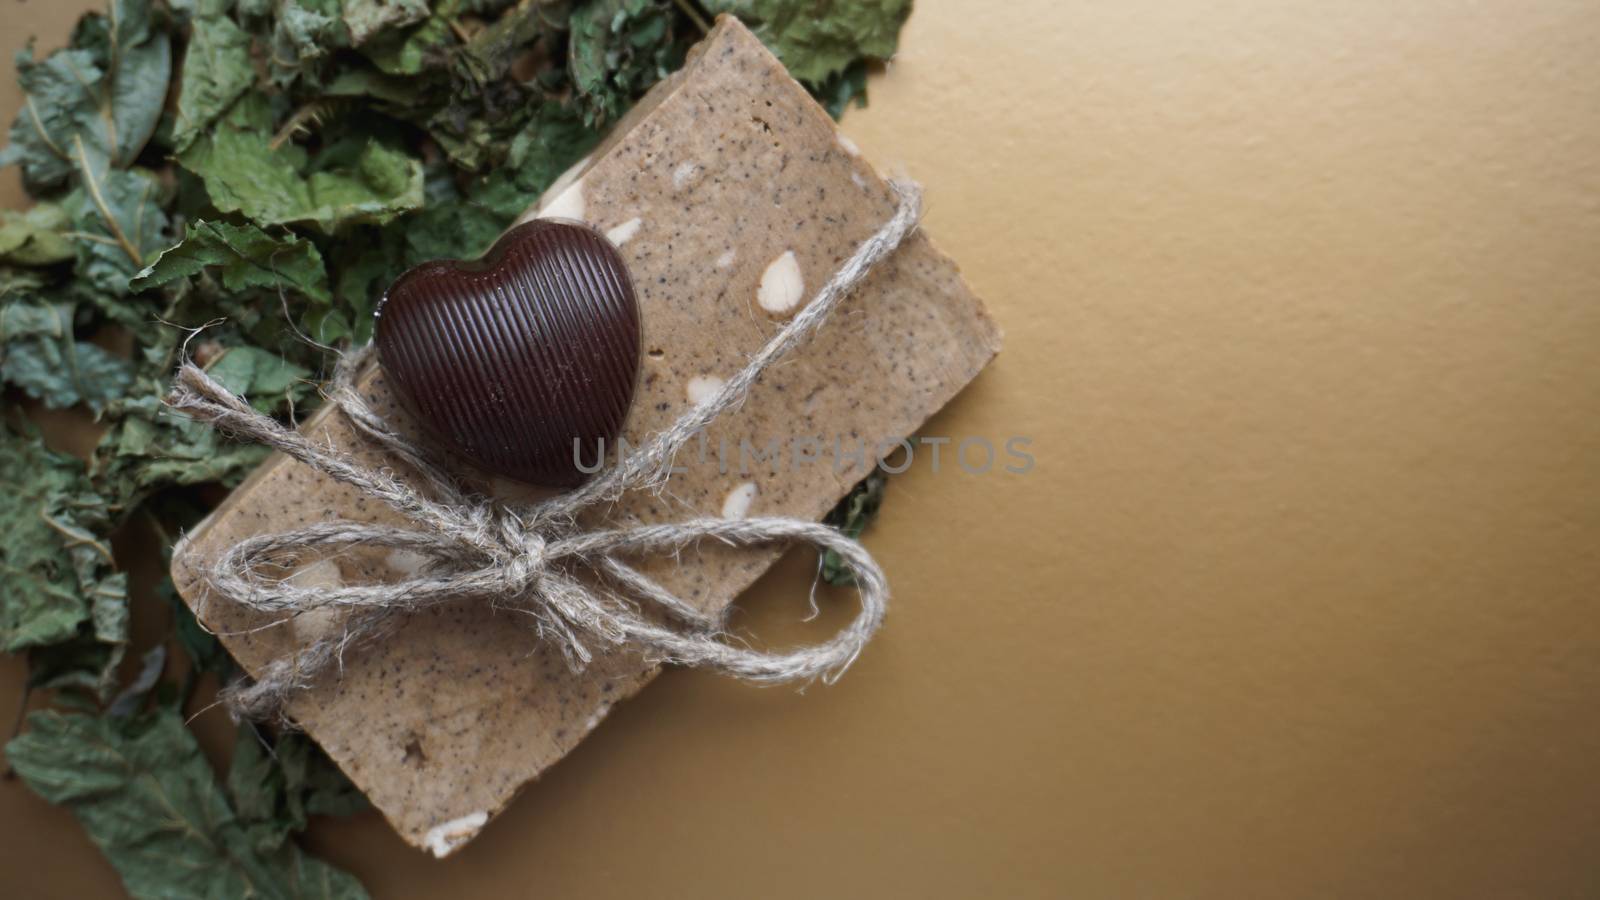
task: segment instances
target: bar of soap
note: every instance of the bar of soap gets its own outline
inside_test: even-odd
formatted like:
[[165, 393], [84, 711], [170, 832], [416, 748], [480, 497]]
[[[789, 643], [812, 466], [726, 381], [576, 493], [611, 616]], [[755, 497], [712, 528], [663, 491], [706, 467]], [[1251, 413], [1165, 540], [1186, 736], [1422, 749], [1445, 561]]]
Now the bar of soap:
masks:
[[[642, 320], [643, 368], [622, 437], [637, 447], [737, 370], [895, 210], [895, 196], [820, 108], [746, 28], [724, 16], [678, 72], [653, 89], [590, 157], [558, 181], [527, 216], [580, 219], [608, 234], [632, 273]], [[617, 702], [639, 689], [657, 671], [630, 652], [607, 654], [576, 675], [518, 616], [466, 601], [417, 613], [388, 640], [347, 653], [341, 675], [325, 677], [291, 703], [288, 712], [331, 756], [409, 843], [443, 857], [471, 838], [527, 783], [573, 748]], [[709, 447], [758, 447], [808, 436], [839, 452], [806, 466], [781, 455], [743, 466], [690, 461], [664, 494], [630, 493], [609, 513], [613, 521], [661, 522], [698, 515], [822, 517], [874, 463], [875, 448], [910, 434], [974, 378], [999, 349], [999, 331], [950, 262], [919, 232], [882, 264], [816, 335], [763, 377], [740, 408], [722, 414], [706, 433]], [[389, 509], [286, 458], [274, 455], [186, 538], [175, 554], [173, 571], [180, 593], [250, 672], [340, 623], [331, 615], [303, 615], [284, 626], [258, 629], [269, 620], [207, 594], [197, 573], [206, 560], [245, 536], [335, 519], [400, 524]], [[733, 552], [719, 545], [642, 565], [641, 570], [707, 611], [725, 606], [775, 560], [777, 553]], [[295, 577], [315, 583], [392, 579], [414, 572], [422, 560], [399, 551], [348, 555], [307, 564]], [[356, 438], [343, 418], [324, 410], [304, 424], [307, 431], [377, 466], [386, 462]], [[376, 370], [361, 382], [374, 407], [403, 430], [417, 428]], [[526, 486], [490, 479], [486, 487], [507, 499], [526, 499]], [[893, 617], [879, 641], [894, 639]]]

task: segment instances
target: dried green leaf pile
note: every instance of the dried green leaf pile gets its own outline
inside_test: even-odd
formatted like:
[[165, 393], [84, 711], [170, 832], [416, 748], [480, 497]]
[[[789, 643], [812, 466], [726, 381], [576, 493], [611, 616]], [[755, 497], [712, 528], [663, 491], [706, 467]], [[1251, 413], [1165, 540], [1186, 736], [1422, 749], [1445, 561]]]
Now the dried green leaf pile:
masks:
[[[242, 729], [226, 780], [219, 782], [184, 723], [201, 673], [230, 674], [231, 661], [165, 585], [130, 605], [128, 581], [112, 551], [112, 533], [137, 526], [169, 537], [188, 527], [263, 458], [260, 448], [233, 444], [161, 407], [169, 376], [193, 329], [209, 326], [186, 350], [266, 412], [296, 418], [312, 407], [330, 349], [369, 338], [374, 300], [393, 276], [425, 258], [475, 256], [654, 83], [677, 67], [716, 13], [743, 18], [835, 114], [863, 99], [868, 62], [890, 57], [911, 0], [112, 0], [106, 12], [82, 17], [64, 48], [41, 56], [29, 46], [16, 59], [26, 103], [12, 124], [0, 164], [18, 166], [34, 206], [0, 214], [0, 530], [0, 650], [28, 656], [30, 690], [48, 691], [54, 708], [34, 713], [5, 750], [13, 771], [48, 800], [71, 807], [137, 897], [365, 896], [354, 878], [308, 856], [292, 840], [311, 814], [347, 811], [360, 800], [309, 740]], [[47, 449], [29, 418], [42, 409], [75, 409], [98, 421], [102, 436], [88, 460]], [[144, 603], [170, 607], [175, 633], [138, 660], [127, 660], [128, 622]], [[839, 524], [858, 529], [878, 494], [846, 501]]]

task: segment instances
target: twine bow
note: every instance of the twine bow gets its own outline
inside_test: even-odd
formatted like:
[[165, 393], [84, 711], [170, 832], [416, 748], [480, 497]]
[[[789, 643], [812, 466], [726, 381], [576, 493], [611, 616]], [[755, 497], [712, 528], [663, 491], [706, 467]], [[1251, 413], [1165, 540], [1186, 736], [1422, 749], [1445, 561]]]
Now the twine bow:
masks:
[[[397, 626], [399, 613], [472, 597], [530, 614], [540, 639], [552, 641], [576, 669], [592, 661], [596, 647], [629, 647], [652, 661], [703, 667], [759, 684], [836, 679], [854, 660], [882, 622], [888, 597], [887, 577], [860, 543], [825, 525], [791, 517], [695, 518], [669, 523], [594, 529], [580, 526], [579, 513], [613, 502], [628, 490], [665, 484], [678, 451], [720, 414], [742, 402], [764, 371], [813, 334], [851, 291], [916, 228], [921, 209], [920, 189], [912, 182], [893, 181], [899, 205], [893, 217], [858, 247], [805, 307], [713, 395], [705, 398], [639, 449], [576, 489], [522, 509], [509, 508], [467, 491], [419, 446], [390, 428], [355, 388], [355, 377], [372, 353], [370, 345], [340, 359], [328, 396], [360, 433], [415, 473], [416, 479], [400, 479], [391, 468], [374, 468], [263, 415], [190, 362], [181, 365], [166, 404], [234, 436], [263, 443], [387, 505], [415, 527], [403, 528], [338, 520], [244, 539], [225, 552], [203, 573], [212, 593], [257, 611], [292, 615], [332, 607], [349, 613], [339, 634], [319, 638], [260, 669], [254, 681], [230, 685], [223, 698], [235, 715], [257, 719], [280, 714], [289, 698], [337, 660], [354, 641], [382, 638]], [[678, 552], [708, 538], [736, 547], [805, 542], [837, 553], [856, 580], [861, 610], [850, 624], [826, 642], [783, 652], [766, 652], [733, 645], [726, 640], [723, 615], [707, 615], [623, 560]], [[360, 547], [410, 550], [428, 561], [415, 576], [397, 582], [310, 588], [271, 574], [308, 556]]]

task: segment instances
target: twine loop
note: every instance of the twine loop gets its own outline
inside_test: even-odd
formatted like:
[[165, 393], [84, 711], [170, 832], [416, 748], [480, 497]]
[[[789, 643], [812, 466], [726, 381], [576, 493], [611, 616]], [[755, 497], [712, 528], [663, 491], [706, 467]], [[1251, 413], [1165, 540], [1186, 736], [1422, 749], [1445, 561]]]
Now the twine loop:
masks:
[[[326, 394], [359, 433], [410, 473], [405, 479], [388, 467], [372, 468], [259, 412], [190, 362], [180, 366], [166, 404], [235, 437], [263, 443], [389, 506], [409, 528], [336, 520], [245, 538], [219, 555], [203, 572], [210, 594], [284, 619], [322, 608], [346, 612], [339, 633], [313, 640], [224, 690], [223, 700], [238, 718], [282, 717], [285, 704], [359, 641], [379, 640], [394, 632], [401, 614], [467, 598], [528, 614], [538, 637], [555, 645], [576, 670], [593, 661], [597, 649], [629, 648], [649, 660], [704, 667], [757, 684], [834, 680], [848, 668], [881, 624], [888, 600], [888, 580], [862, 544], [821, 523], [789, 517], [713, 518], [595, 528], [579, 524], [580, 513], [612, 504], [630, 489], [663, 487], [679, 450], [721, 413], [740, 404], [764, 371], [812, 335], [853, 289], [915, 229], [921, 213], [921, 190], [912, 182], [892, 181], [899, 206], [892, 218], [856, 249], [813, 298], [726, 383], [637, 450], [574, 490], [525, 507], [511, 508], [471, 492], [430, 456], [428, 449], [393, 430], [357, 390], [356, 377], [373, 354], [370, 345], [342, 356]], [[861, 610], [852, 622], [828, 641], [781, 652], [759, 651], [729, 641], [722, 612], [708, 613], [641, 573], [632, 561], [677, 554], [707, 540], [738, 548], [803, 543], [837, 553], [855, 579]], [[426, 560], [415, 574], [395, 582], [318, 587], [297, 585], [288, 571], [312, 558], [359, 548], [406, 550]]]

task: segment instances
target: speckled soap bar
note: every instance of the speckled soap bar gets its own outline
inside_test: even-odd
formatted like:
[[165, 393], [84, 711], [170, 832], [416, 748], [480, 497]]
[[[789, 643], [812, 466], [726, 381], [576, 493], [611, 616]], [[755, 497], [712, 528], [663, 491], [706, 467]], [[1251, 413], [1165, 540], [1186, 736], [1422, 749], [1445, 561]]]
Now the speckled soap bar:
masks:
[[[821, 109], [742, 25], [724, 17], [678, 73], [656, 86], [592, 156], [567, 173], [528, 214], [582, 219], [607, 233], [634, 276], [641, 308], [645, 349], [638, 391], [623, 436], [637, 447], [739, 368], [895, 209], [891, 191]], [[540, 646], [524, 617], [465, 601], [415, 614], [389, 639], [348, 653], [342, 670], [297, 697], [288, 711], [362, 789], [408, 842], [443, 856], [471, 838], [527, 783], [573, 748], [615, 704], [645, 684], [656, 671], [631, 653], [615, 653], [574, 674], [556, 651]], [[965, 386], [998, 351], [999, 332], [951, 262], [918, 233], [899, 249], [809, 342], [762, 378], [742, 407], [720, 417], [707, 434], [708, 460], [690, 462], [662, 494], [628, 495], [611, 516], [619, 520], [664, 521], [698, 515], [775, 515], [821, 518], [870, 467], [874, 454], [852, 452], [908, 435]], [[274, 456], [180, 545], [172, 565], [179, 590], [250, 672], [339, 622], [308, 613], [279, 628], [221, 599], [211, 603], [196, 572], [201, 563], [244, 536], [333, 519], [396, 522], [388, 509], [281, 456]], [[725, 606], [775, 560], [775, 553], [739, 553], [710, 546], [676, 561], [643, 565], [644, 572], [706, 609]], [[414, 571], [420, 561], [401, 552], [351, 555], [309, 563], [292, 577], [304, 584], [393, 579]], [[717, 464], [715, 448], [790, 442], [815, 437], [823, 459], [796, 466], [792, 452]], [[340, 416], [323, 411], [305, 424], [306, 430], [380, 465]], [[375, 370], [362, 384], [377, 409], [403, 429], [414, 428]], [[524, 488], [490, 481], [486, 488], [514, 499]]]

